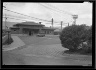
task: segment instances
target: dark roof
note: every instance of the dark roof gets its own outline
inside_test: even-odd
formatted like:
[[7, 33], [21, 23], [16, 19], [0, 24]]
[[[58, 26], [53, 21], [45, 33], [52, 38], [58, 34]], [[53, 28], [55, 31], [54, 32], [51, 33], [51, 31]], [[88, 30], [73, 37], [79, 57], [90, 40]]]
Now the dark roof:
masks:
[[39, 25], [43, 26], [45, 25], [34, 22], [21, 22], [23, 23], [18, 23], [14, 25]]
[[18, 27], [9, 27], [12, 29], [13, 28], [17, 28], [18, 30]]

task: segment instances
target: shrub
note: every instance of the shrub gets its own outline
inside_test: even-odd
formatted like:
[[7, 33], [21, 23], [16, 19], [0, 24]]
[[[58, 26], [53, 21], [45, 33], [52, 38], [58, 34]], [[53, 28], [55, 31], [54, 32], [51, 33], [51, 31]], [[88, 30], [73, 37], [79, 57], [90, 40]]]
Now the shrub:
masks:
[[[88, 41], [88, 44], [90, 42], [90, 46], [91, 45], [92, 37], [91, 33], [92, 31], [91, 30], [93, 29], [87, 30], [86, 27], [88, 26], [84, 25], [74, 25], [66, 27], [62, 30], [62, 31], [59, 37], [60, 37], [61, 43], [63, 47], [67, 48], [71, 51], [77, 51], [80, 44], [84, 42]], [[85, 47], [85, 45], [82, 46], [84, 49]], [[86, 48], [90, 49], [88, 47], [89, 45], [87, 46], [86, 47]], [[93, 48], [92, 47], [92, 46], [89, 47]]]
[[[87, 41], [87, 45], [84, 46], [88, 48], [86, 49], [85, 50], [87, 53], [91, 53], [92, 52], [92, 27], [90, 29], [87, 30], [86, 41]], [[84, 50], [84, 49], [83, 50]]]
[[10, 44], [14, 41], [13, 40], [11, 37], [8, 41], [8, 39], [2, 44], [5, 45]]

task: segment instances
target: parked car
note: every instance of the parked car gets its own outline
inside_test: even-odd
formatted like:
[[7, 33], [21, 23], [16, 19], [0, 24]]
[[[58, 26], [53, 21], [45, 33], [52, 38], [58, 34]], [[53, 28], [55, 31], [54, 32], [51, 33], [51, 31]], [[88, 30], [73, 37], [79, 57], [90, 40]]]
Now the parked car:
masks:
[[39, 37], [44, 37], [46, 35], [44, 33], [40, 33], [36, 35]]

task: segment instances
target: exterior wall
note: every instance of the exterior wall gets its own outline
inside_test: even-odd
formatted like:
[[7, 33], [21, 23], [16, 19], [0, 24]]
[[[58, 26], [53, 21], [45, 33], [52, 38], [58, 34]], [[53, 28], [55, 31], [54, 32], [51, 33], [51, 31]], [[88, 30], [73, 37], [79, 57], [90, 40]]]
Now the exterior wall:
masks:
[[25, 28], [27, 29], [23, 28], [22, 33], [27, 34], [29, 34], [30, 31], [32, 35], [33, 33], [33, 35], [39, 33], [39, 29], [31, 29]]
[[19, 30], [19, 34], [23, 34], [23, 28], [20, 28]]
[[44, 33], [47, 34], [53, 34], [54, 30], [47, 29], [43, 29]]
[[11, 34], [19, 34], [19, 29], [11, 29]]
[[[17, 27], [18, 29], [13, 28], [12, 30], [11, 28], [11, 33], [16, 34], [29, 34], [30, 31], [32, 34], [37, 34], [41, 32], [42, 32], [46, 34], [53, 34], [54, 32], [54, 30], [50, 29], [43, 29], [43, 26], [33, 25], [34, 26], [25, 25], [21, 25], [19, 26], [14, 26], [12, 27]], [[15, 31], [14, 32], [14, 30], [15, 30]]]

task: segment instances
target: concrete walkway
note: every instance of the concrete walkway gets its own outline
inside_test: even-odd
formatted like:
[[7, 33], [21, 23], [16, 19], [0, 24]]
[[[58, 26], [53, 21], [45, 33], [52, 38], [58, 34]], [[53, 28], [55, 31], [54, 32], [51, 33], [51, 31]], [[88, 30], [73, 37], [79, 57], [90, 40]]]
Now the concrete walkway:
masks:
[[3, 45], [3, 51], [7, 51], [15, 49], [21, 46], [24, 46], [26, 44], [17, 36], [11, 36], [13, 40], [13, 41], [14, 42], [9, 45]]

